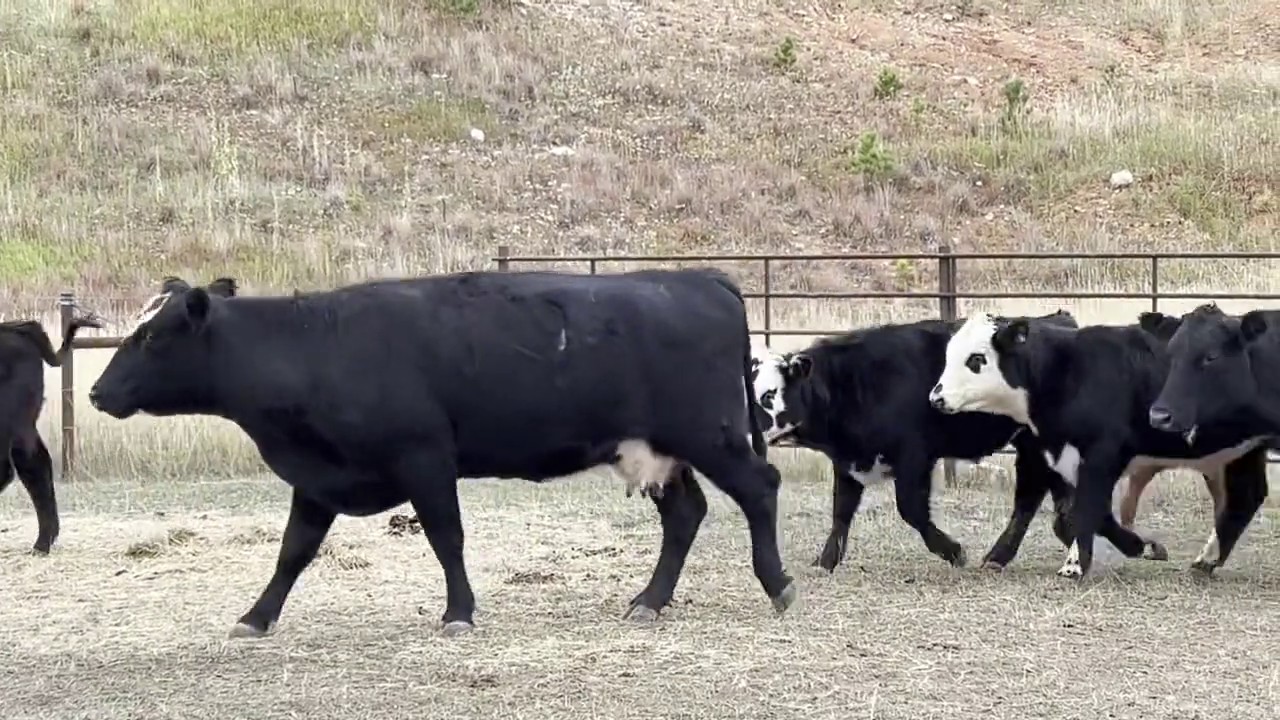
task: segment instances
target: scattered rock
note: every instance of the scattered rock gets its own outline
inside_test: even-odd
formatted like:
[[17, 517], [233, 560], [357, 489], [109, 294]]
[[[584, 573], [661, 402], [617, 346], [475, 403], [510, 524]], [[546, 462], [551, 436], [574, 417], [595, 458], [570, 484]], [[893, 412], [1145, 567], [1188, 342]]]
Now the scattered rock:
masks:
[[576, 154], [576, 151], [569, 147], [565, 146], [555, 146], [550, 149], [550, 154], [554, 156], [572, 156]]
[[476, 142], [484, 142], [485, 138], [485, 134], [481, 129], [472, 127], [470, 130], [470, 138]]
[[1134, 175], [1128, 170], [1119, 170], [1111, 174], [1109, 182], [1112, 189], [1117, 189], [1130, 186], [1135, 182]]
[[953, 22], [956, 18], [955, 14], [951, 13], [944, 13], [941, 18], [946, 22]]

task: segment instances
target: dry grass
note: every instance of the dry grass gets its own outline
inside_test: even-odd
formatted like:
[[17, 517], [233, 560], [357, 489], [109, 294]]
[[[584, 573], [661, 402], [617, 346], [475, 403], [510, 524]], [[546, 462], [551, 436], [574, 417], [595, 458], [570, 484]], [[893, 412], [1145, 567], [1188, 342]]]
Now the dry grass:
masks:
[[[1200, 482], [1185, 478], [1160, 481], [1142, 507], [1139, 523], [1170, 543], [1171, 562], [1113, 561], [1082, 588], [1052, 575], [1062, 557], [1044, 516], [1037, 520], [1019, 559], [1003, 574], [947, 568], [897, 517], [888, 488], [874, 490], [855, 526], [846, 565], [830, 578], [807, 568], [827, 528], [828, 477], [792, 476], [783, 496], [786, 562], [802, 583], [803, 604], [779, 621], [749, 571], [746, 523], [724, 495], [710, 490], [711, 511], [677, 592], [676, 603], [654, 627], [620, 622], [617, 617], [651, 572], [661, 532], [650, 502], [624, 499], [621, 482], [587, 474], [546, 487], [481, 480], [463, 485], [468, 561], [480, 608], [475, 635], [446, 641], [432, 631], [443, 604], [443, 577], [421, 534], [387, 535], [387, 516], [339, 521], [323, 556], [302, 577], [272, 638], [229, 642], [223, 637], [272, 573], [288, 492], [277, 480], [83, 483], [63, 486], [64, 535], [47, 559], [24, 555], [35, 521], [19, 492], [0, 497], [0, 627], [0, 704], [11, 718], [430, 717], [795, 718], [1129, 718], [1155, 720], [1207, 717], [1271, 718], [1280, 696], [1273, 618], [1280, 595], [1280, 506], [1271, 502], [1220, 576], [1206, 583], [1185, 571], [1206, 531], [1209, 504]], [[997, 482], [995, 490], [940, 491], [935, 509], [938, 520], [976, 555], [994, 539], [1009, 508], [1009, 492]], [[130, 552], [136, 542], [162, 538], [147, 555]]]
[[[1276, 108], [1280, 90], [1276, 19], [1265, 0], [1126, 0], [1109, 4], [1040, 0], [1004, 7], [985, 0], [846, 3], [737, 2], [555, 3], [530, 0], [317, 0], [8, 1], [0, 6], [0, 198], [0, 278], [7, 290], [0, 312], [33, 312], [65, 286], [90, 299], [124, 294], [136, 300], [164, 273], [227, 272], [260, 290], [324, 286], [367, 276], [484, 266], [500, 242], [526, 252], [629, 251], [928, 250], [944, 242], [961, 249], [1271, 248], [1280, 222]], [[792, 271], [789, 279], [815, 286], [899, 286], [928, 278], [929, 267], [888, 266]], [[1239, 276], [1226, 268], [1195, 267], [1172, 272], [1165, 285], [1223, 283]], [[1061, 269], [1023, 266], [1001, 276], [1038, 287], [1060, 281]], [[1105, 263], [1094, 272], [1109, 283], [1133, 282], [1133, 269]], [[1137, 175], [1134, 187], [1112, 192], [1105, 180], [1120, 167]], [[1023, 94], [1005, 96], [1012, 79], [1022, 81]]]

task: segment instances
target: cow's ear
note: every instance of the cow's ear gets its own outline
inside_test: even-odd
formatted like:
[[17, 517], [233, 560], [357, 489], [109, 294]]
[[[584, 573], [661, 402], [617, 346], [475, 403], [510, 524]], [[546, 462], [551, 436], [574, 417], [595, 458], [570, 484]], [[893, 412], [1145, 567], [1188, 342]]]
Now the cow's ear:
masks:
[[185, 293], [184, 302], [186, 317], [193, 328], [200, 329], [207, 320], [210, 309], [211, 302], [209, 294], [204, 288], [196, 287]]
[[167, 276], [162, 280], [159, 292], [161, 294], [168, 294], [180, 292], [184, 292], [190, 289], [190, 285], [184, 280], [175, 276]]
[[1010, 322], [996, 331], [991, 342], [998, 351], [1008, 351], [1026, 342], [1029, 331], [1028, 322], [1024, 319], [1019, 319]]
[[1241, 317], [1240, 326], [1241, 335], [1246, 343], [1251, 343], [1267, 331], [1267, 320], [1265, 315], [1262, 311], [1254, 310], [1246, 313]]
[[808, 356], [802, 353], [798, 353], [793, 355], [788, 364], [789, 374], [793, 379], [802, 380], [808, 377], [812, 369], [812, 359]]
[[207, 287], [209, 293], [226, 298], [235, 297], [238, 287], [235, 278], [225, 277], [214, 279]]
[[1139, 324], [1140, 328], [1149, 333], [1156, 334], [1164, 327], [1170, 327], [1176, 330], [1180, 324], [1181, 320], [1158, 311], [1146, 311], [1139, 314]]

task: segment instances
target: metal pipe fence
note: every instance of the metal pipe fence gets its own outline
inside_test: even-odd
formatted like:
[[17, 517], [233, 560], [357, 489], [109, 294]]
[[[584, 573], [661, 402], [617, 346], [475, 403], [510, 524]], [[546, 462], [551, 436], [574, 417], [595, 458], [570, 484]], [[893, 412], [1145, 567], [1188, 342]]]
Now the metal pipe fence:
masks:
[[[744, 298], [762, 300], [763, 309], [762, 327], [749, 330], [754, 335], [761, 335], [768, 344], [774, 336], [825, 335], [847, 332], [850, 328], [819, 328], [783, 329], [775, 327], [775, 300], [915, 299], [936, 300], [939, 319], [956, 320], [959, 299], [1146, 299], [1154, 312], [1162, 300], [1280, 300], [1280, 292], [1161, 292], [1161, 264], [1168, 261], [1191, 260], [1233, 261], [1280, 260], [1280, 252], [997, 252], [993, 253], [953, 252], [945, 245], [936, 252], [658, 255], [519, 255], [503, 244], [492, 259], [498, 270], [509, 271], [513, 265], [580, 264], [591, 274], [597, 274], [604, 263], [668, 264], [673, 263], [746, 263], [760, 265], [760, 291], [743, 291]], [[1020, 263], [1066, 260], [1092, 261], [1107, 260], [1143, 261], [1146, 268], [1146, 291], [1081, 291], [1059, 290], [1021, 291], [963, 291], [959, 266], [962, 261], [1011, 261]], [[827, 292], [776, 290], [776, 270], [780, 263], [850, 262], [855, 261], [907, 261], [932, 263], [936, 269], [937, 285], [929, 290]], [[118, 348], [124, 337], [76, 337], [61, 368], [61, 456], [64, 479], [74, 476], [76, 440], [74, 374], [74, 349]], [[73, 291], [62, 292], [57, 300], [63, 328], [73, 315], [78, 301]], [[945, 471], [949, 484], [954, 478], [954, 465], [948, 460]]]

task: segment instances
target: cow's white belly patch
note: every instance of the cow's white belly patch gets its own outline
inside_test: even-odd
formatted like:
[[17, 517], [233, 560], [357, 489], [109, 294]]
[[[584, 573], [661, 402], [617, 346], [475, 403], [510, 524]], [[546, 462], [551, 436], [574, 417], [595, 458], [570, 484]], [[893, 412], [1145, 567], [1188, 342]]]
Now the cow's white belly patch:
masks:
[[637, 489], [644, 494], [651, 494], [662, 489], [669, 481], [677, 464], [676, 459], [656, 453], [646, 441], [635, 439], [627, 439], [618, 444], [617, 459], [612, 466], [625, 482], [627, 496], [631, 496]]

